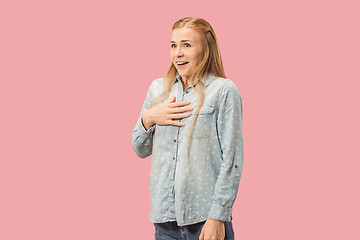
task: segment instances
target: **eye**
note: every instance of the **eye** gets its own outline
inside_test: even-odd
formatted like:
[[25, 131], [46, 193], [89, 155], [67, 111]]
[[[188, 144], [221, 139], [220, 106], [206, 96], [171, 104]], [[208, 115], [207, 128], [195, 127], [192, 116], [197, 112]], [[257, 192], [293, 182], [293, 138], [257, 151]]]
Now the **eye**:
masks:
[[187, 43], [185, 43], [185, 47], [191, 47], [191, 45]]
[[176, 44], [171, 44], [171, 48], [175, 48], [176, 46]]

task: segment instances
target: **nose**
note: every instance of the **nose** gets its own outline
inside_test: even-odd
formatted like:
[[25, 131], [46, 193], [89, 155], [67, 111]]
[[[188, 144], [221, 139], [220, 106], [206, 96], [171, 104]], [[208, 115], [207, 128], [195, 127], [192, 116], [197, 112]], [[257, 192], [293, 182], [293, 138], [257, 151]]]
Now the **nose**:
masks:
[[180, 48], [178, 48], [176, 54], [177, 57], [182, 57], [183, 55], [183, 54]]

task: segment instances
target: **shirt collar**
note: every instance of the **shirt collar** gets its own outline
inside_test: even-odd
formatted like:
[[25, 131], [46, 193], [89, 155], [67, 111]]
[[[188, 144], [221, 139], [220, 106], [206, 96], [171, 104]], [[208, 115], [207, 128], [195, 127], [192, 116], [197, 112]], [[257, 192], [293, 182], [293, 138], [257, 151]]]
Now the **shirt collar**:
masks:
[[[204, 79], [205, 77], [203, 77], [202, 82], [206, 85], [204, 86], [208, 86], [212, 81], [216, 79], [216, 75], [215, 77], [212, 73], [210, 73], [206, 76], [206, 79]], [[176, 81], [180, 81], [181, 79], [180, 73], [179, 75], [178, 73], [175, 79], [174, 84]]]

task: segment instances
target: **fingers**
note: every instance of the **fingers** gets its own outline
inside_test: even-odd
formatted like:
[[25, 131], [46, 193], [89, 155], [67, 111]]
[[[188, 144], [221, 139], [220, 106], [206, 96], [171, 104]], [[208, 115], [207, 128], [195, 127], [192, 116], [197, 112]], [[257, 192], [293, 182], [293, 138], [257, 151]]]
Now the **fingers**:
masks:
[[175, 121], [170, 121], [169, 124], [172, 125], [181, 127], [185, 125], [184, 123]]
[[188, 101], [183, 101], [175, 102], [176, 98], [174, 95], [173, 97], [172, 97], [168, 100], [168, 104], [169, 102], [170, 104], [169, 106], [173, 108], [177, 107], [186, 106], [184, 105], [188, 105], [192, 102]]
[[171, 114], [170, 117], [172, 119], [178, 119], [185, 118], [191, 116], [191, 113], [182, 113], [178, 114]]
[[179, 113], [183, 112], [192, 111], [193, 109], [193, 107], [179, 107], [172, 109], [172, 113]]
[[177, 102], [172, 102], [170, 105], [170, 107], [176, 108], [174, 107], [179, 107], [183, 106], [188, 105], [192, 102], [189, 101], [181, 101]]
[[204, 234], [202, 229], [200, 236], [199, 235], [199, 240], [204, 240]]
[[175, 102], [176, 98], [174, 95], [171, 99], [170, 97], [170, 100], [167, 102], [171, 103]]

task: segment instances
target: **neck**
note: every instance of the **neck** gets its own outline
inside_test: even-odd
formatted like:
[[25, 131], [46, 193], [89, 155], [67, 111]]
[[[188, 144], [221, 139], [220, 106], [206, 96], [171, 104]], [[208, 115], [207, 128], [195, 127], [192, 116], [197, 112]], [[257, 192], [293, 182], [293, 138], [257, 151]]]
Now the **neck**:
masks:
[[183, 86], [183, 90], [185, 90], [191, 83], [192, 85], [192, 80], [191, 82], [188, 78], [184, 77], [181, 77], [181, 81]]

